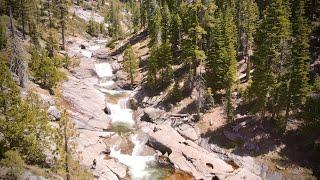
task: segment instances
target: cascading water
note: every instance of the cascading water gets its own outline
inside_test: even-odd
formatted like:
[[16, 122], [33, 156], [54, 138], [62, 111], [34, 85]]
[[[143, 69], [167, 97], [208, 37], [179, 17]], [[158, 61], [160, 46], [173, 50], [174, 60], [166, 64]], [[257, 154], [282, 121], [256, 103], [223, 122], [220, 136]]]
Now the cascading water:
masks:
[[111, 148], [111, 151], [110, 156], [116, 158], [122, 163], [129, 167], [130, 174], [132, 179], [148, 179], [149, 175], [148, 166], [148, 164], [154, 162], [156, 157], [152, 156], [142, 156], [141, 153], [142, 152], [144, 147], [144, 143], [142, 143], [137, 139], [137, 135], [133, 135], [132, 137], [131, 135], [131, 141], [133, 142], [134, 146], [133, 150], [131, 155], [125, 154], [123, 154], [118, 150], [114, 147]]
[[127, 107], [127, 103], [128, 99], [126, 98], [124, 99], [122, 99], [118, 100], [117, 104], [109, 103], [107, 103], [107, 105], [110, 109], [111, 112], [110, 117], [112, 121], [112, 123], [120, 123], [127, 124], [129, 128], [133, 126], [135, 122], [134, 122], [132, 114], [132, 110], [128, 108]]
[[119, 150], [117, 146], [111, 146], [110, 151], [111, 151], [110, 156], [119, 160], [123, 164], [129, 168], [130, 178], [135, 180], [146, 179], [151, 179], [152, 169], [150, 172], [150, 165], [156, 163], [155, 157], [154, 155], [144, 156], [143, 153], [145, 146], [145, 142], [139, 140], [138, 136], [134, 133], [134, 129], [133, 129], [135, 122], [133, 118], [133, 111], [129, 107], [129, 97], [132, 91], [127, 91], [119, 89], [115, 90], [111, 88], [114, 83], [115, 82], [111, 80], [113, 76], [112, 69], [108, 62], [94, 64], [94, 69], [96, 73], [99, 78], [99, 82], [96, 85], [98, 89], [102, 92], [106, 94], [106, 100], [107, 98], [106, 106], [109, 108], [110, 112], [109, 116], [112, 122], [112, 125], [115, 130], [117, 126], [125, 126], [125, 128], [129, 129], [129, 133], [128, 130], [125, 135], [121, 132], [118, 134], [124, 138], [130, 137], [128, 140], [132, 142], [133, 146], [132, 153], [128, 154], [122, 153], [120, 148]]

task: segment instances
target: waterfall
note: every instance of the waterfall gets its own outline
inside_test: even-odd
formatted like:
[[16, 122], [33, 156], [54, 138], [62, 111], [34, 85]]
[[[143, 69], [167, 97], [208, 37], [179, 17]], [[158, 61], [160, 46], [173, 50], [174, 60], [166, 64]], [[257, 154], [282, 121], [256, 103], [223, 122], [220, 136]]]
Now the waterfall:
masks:
[[111, 78], [113, 76], [112, 72], [112, 68], [110, 64], [108, 63], [98, 63], [100, 64], [95, 64], [95, 65], [94, 69], [99, 78], [106, 78], [104, 77]]
[[144, 143], [142, 143], [137, 139], [137, 135], [133, 135], [132, 137], [131, 135], [131, 141], [133, 142], [134, 146], [133, 150], [131, 155], [125, 154], [121, 154], [120, 150], [116, 150], [114, 146], [110, 148], [111, 151], [110, 156], [116, 158], [122, 163], [129, 167], [129, 171], [131, 175], [131, 179], [146, 179], [146, 178], [149, 174], [148, 170], [147, 169], [149, 163], [155, 161], [155, 157], [153, 156], [142, 156], [141, 153], [143, 150]]

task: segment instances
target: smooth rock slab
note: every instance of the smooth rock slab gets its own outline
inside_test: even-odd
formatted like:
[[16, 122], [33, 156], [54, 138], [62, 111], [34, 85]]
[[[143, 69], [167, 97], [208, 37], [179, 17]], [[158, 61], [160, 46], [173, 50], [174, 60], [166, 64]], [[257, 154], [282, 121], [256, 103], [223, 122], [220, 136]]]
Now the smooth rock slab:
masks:
[[211, 179], [215, 177], [222, 179], [240, 179], [247, 176], [247, 179], [261, 179], [260, 177], [250, 171], [249, 169], [230, 165], [219, 156], [216, 153], [210, 152], [196, 144], [193, 141], [187, 140], [183, 137], [175, 130], [171, 126], [167, 124], [163, 124], [161, 125], [156, 125], [151, 129], [144, 128], [146, 132], [149, 136], [148, 144], [157, 150], [161, 151], [162, 154], [168, 153], [168, 158], [175, 168], [191, 174], [197, 179]]
[[198, 134], [195, 129], [195, 128], [190, 125], [186, 124], [183, 124], [179, 126], [178, 127], [177, 129], [180, 134], [184, 137], [193, 141], [197, 140], [199, 138]]
[[233, 173], [234, 169], [233, 167], [217, 157], [214, 153], [209, 152], [199, 146], [193, 142], [184, 138], [176, 131], [171, 127], [167, 125], [158, 125], [155, 132], [152, 130], [145, 132], [150, 135], [149, 141], [148, 143], [154, 148], [162, 152], [163, 154], [167, 152], [169, 154], [169, 158], [170, 162], [174, 165], [175, 169], [179, 169], [186, 172], [191, 174], [197, 179], [210, 179], [216, 175], [220, 178], [223, 178]]

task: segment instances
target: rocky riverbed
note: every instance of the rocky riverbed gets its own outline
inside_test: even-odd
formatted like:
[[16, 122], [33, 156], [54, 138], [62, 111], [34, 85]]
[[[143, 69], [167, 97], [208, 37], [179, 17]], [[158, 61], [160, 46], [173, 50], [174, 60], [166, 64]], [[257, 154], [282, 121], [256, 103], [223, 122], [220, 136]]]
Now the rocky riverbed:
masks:
[[185, 173], [189, 179], [210, 179], [214, 178], [225, 179], [260, 179], [274, 177], [281, 180], [281, 177], [268, 172], [268, 168], [257, 162], [253, 158], [237, 156], [218, 147], [205, 143], [194, 123], [193, 118], [187, 114], [173, 114], [152, 106], [136, 107], [142, 102], [136, 102], [134, 94], [141, 88], [137, 87], [136, 91], [123, 90], [126, 78], [116, 57], [110, 57], [108, 50], [104, 48], [107, 40], [86, 40], [78, 38], [70, 38], [68, 55], [79, 59], [80, 65], [70, 70], [67, 81], [62, 85], [62, 96], [72, 105], [67, 110], [75, 123], [79, 135], [76, 139], [77, 151], [82, 154], [81, 163], [90, 168], [94, 158], [97, 162], [97, 166], [92, 171], [96, 179], [160, 179], [171, 176], [175, 169]]

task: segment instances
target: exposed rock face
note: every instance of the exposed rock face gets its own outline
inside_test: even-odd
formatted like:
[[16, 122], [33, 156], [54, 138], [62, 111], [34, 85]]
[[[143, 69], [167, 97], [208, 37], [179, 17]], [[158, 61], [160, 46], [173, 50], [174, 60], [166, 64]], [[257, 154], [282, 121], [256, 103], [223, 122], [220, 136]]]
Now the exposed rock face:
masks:
[[150, 122], [154, 122], [159, 119], [164, 112], [164, 111], [150, 107], [144, 109], [142, 117], [140, 119], [141, 121]]
[[48, 115], [50, 119], [50, 120], [55, 121], [59, 121], [61, 118], [61, 113], [59, 109], [55, 106], [50, 106], [48, 109]]
[[98, 58], [96, 59], [107, 60], [111, 60], [111, 58], [107, 51], [103, 49], [99, 50], [98, 50], [94, 52], [93, 57]]
[[210, 179], [214, 178], [225, 179], [240, 179], [244, 177], [247, 179], [261, 179], [260, 177], [250, 172], [249, 170], [232, 166], [229, 164], [216, 154], [208, 151], [199, 146], [193, 142], [184, 138], [176, 131], [172, 127], [168, 125], [163, 124], [161, 125], [156, 125], [152, 128], [145, 132], [150, 136], [149, 139], [148, 144], [157, 150], [161, 151], [163, 154], [168, 153], [168, 158], [175, 168], [186, 172], [191, 174], [197, 179]]
[[279, 173], [271, 170], [265, 165], [260, 162], [256, 161], [254, 158], [247, 156], [239, 156], [229, 152], [229, 151], [219, 147], [216, 145], [212, 144], [211, 146], [210, 144], [210, 149], [218, 155], [221, 159], [225, 159], [226, 160], [231, 161], [236, 164], [242, 169], [246, 169], [238, 172], [233, 178], [234, 179], [235, 178], [240, 179], [238, 178], [246, 176], [246, 179], [250, 179], [252, 178], [248, 172], [250, 172], [256, 175], [257, 175], [263, 179], [266, 179], [279, 180], [283, 179], [282, 175]]
[[111, 111], [109, 107], [107, 105], [104, 109], [104, 112], [109, 115], [111, 114]]
[[104, 17], [103, 17], [97, 13], [93, 11], [89, 10], [85, 10], [82, 8], [78, 6], [71, 6], [71, 8], [69, 8], [69, 12], [72, 14], [74, 13], [75, 15], [84, 20], [87, 22], [91, 20], [92, 20], [98, 23], [103, 23], [104, 21]]
[[177, 127], [177, 131], [184, 137], [187, 139], [189, 139], [193, 141], [197, 140], [200, 137], [198, 136], [199, 134], [200, 133], [196, 132], [196, 129], [190, 125], [188, 124], [181, 124], [181, 125]]
[[113, 73], [115, 73], [121, 69], [121, 64], [116, 61], [115, 61], [111, 63], [111, 68], [112, 66]]
[[51, 106], [55, 105], [55, 102], [52, 96], [50, 96], [40, 93], [38, 93], [39, 96], [46, 105]]

